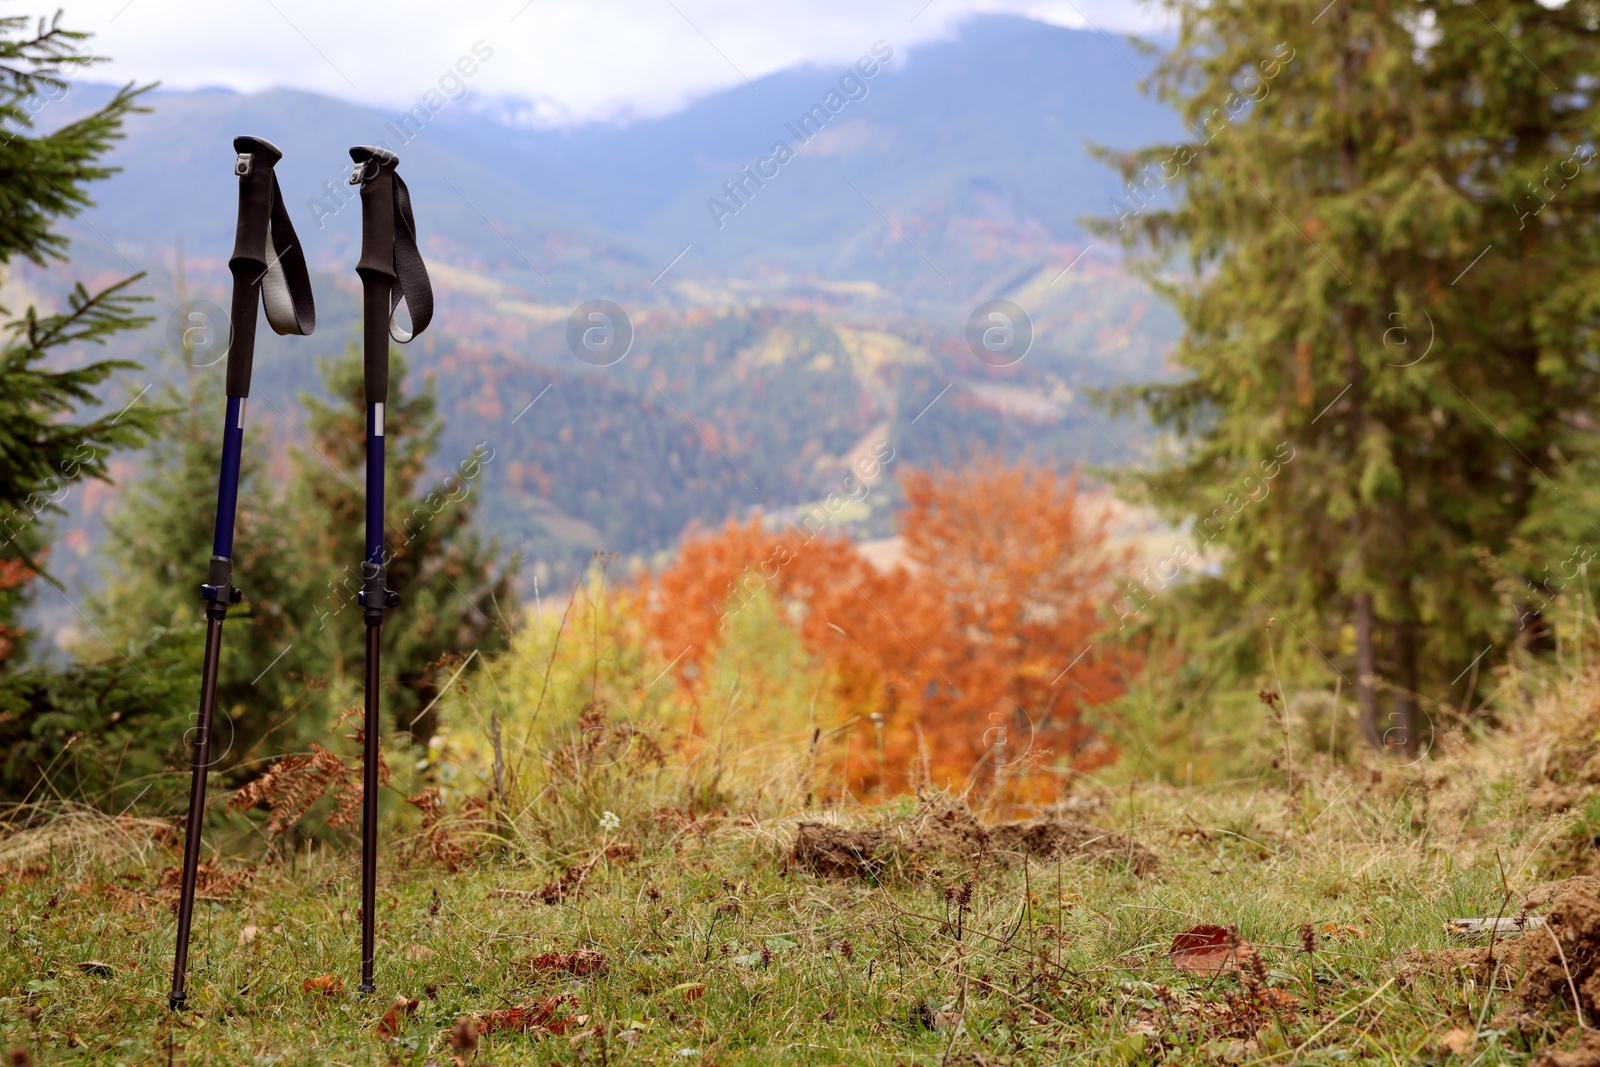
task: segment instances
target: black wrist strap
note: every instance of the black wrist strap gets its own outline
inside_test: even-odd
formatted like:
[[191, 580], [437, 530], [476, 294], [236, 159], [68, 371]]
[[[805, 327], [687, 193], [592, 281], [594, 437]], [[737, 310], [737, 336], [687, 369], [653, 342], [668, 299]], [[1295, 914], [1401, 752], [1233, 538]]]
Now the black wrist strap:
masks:
[[283, 199], [275, 173], [272, 177], [270, 224], [266, 244], [267, 262], [265, 275], [262, 280], [262, 299], [268, 322], [278, 335], [311, 335], [315, 327], [314, 301], [305, 257]]
[[[406, 343], [424, 331], [430, 323], [433, 312], [433, 298], [430, 279], [418, 247], [415, 223], [408, 189], [398, 173], [391, 173], [394, 189], [394, 280], [390, 300], [391, 317], [389, 330], [390, 336], [399, 343]], [[411, 322], [410, 332], [400, 330], [392, 315], [402, 298], [405, 302]]]

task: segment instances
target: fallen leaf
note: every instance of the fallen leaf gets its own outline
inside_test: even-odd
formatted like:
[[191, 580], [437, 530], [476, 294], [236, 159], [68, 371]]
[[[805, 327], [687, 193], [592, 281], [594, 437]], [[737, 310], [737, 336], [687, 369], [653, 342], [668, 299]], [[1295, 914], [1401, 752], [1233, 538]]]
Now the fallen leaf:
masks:
[[402, 994], [397, 994], [392, 1004], [378, 1023], [377, 1032], [380, 1039], [386, 1042], [394, 1040], [404, 1025], [404, 1021], [414, 1013], [419, 1003], [417, 999], [409, 999]]
[[559, 1035], [577, 1025], [575, 1017], [560, 1013], [564, 1005], [579, 1006], [578, 997], [565, 994], [541, 998], [529, 1004], [486, 1012], [475, 1017], [478, 1034], [487, 1034], [498, 1030], [524, 1032], [535, 1030], [543, 1030]]
[[635, 1029], [629, 1029], [623, 1031], [617, 1035], [617, 1039], [628, 1045], [635, 1045], [641, 1040], [643, 1035], [641, 1030]]
[[111, 964], [100, 961], [90, 960], [77, 963], [78, 968], [85, 973], [94, 977], [106, 978], [113, 977], [114, 969]]
[[1472, 1031], [1462, 1028], [1452, 1028], [1445, 1033], [1440, 1041], [1441, 1046], [1453, 1054], [1460, 1055], [1474, 1042], [1474, 1035]]
[[415, 961], [426, 959], [436, 954], [436, 951], [430, 947], [418, 944], [412, 944], [405, 948], [404, 953], [407, 959]]
[[933, 1017], [933, 1030], [938, 1031], [949, 1030], [958, 1027], [962, 1021], [961, 1013], [954, 1011], [936, 1011]]
[[241, 928], [238, 937], [238, 944], [241, 946], [247, 945], [253, 942], [259, 932], [258, 926], [252, 925], [247, 925]]
[[1284, 990], [1272, 987], [1267, 987], [1260, 991], [1259, 998], [1264, 1005], [1270, 1009], [1289, 1011], [1297, 1010], [1301, 1005], [1298, 998]]
[[691, 1001], [700, 999], [706, 993], [706, 986], [699, 982], [687, 982], [674, 987], [675, 991], [679, 992], [683, 999]]
[[1193, 973], [1210, 974], [1237, 970], [1255, 954], [1254, 946], [1238, 938], [1236, 930], [1213, 924], [1201, 924], [1175, 936], [1168, 956], [1176, 968]]
[[593, 950], [581, 949], [570, 952], [556, 952], [546, 953], [530, 958], [527, 962], [527, 966], [537, 973], [562, 973], [578, 976], [604, 973], [608, 966], [607, 958], [601, 953]]
[[[464, 1056], [476, 1049], [479, 1032], [477, 1022], [474, 1018], [465, 1016], [458, 1019], [447, 1036], [447, 1042], [452, 1049]], [[457, 1062], [463, 1062], [458, 1055]]]
[[305, 980], [302, 986], [302, 992], [332, 996], [342, 992], [344, 987], [342, 979], [329, 973]]

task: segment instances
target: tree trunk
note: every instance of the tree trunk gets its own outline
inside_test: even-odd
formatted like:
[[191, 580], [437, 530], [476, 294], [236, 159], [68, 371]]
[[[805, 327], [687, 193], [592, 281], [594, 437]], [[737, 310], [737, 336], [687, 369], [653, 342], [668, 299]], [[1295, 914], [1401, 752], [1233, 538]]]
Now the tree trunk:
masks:
[[1372, 596], [1368, 591], [1356, 592], [1353, 598], [1356, 630], [1356, 677], [1354, 686], [1359, 715], [1359, 725], [1363, 736], [1371, 747], [1380, 752], [1383, 748], [1382, 732], [1379, 728], [1376, 694], [1373, 684], [1376, 674], [1373, 640], [1374, 636], [1374, 618]]
[[1417, 735], [1419, 719], [1416, 692], [1416, 621], [1405, 619], [1392, 624], [1393, 698], [1389, 725], [1383, 734], [1384, 748], [1397, 753], [1415, 754], [1421, 741]]

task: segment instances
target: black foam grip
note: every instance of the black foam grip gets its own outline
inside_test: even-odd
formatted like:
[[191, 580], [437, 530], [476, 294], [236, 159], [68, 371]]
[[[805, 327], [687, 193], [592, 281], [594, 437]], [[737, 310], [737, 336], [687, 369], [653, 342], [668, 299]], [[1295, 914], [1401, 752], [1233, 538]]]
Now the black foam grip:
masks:
[[386, 403], [388, 395], [390, 295], [392, 280], [388, 276], [372, 272], [363, 272], [363, 342], [365, 399], [368, 404]]
[[259, 269], [248, 260], [235, 260], [232, 266], [234, 281], [231, 311], [229, 321], [230, 332], [226, 376], [227, 395], [231, 397], [248, 397], [250, 390], [259, 302], [260, 284]]

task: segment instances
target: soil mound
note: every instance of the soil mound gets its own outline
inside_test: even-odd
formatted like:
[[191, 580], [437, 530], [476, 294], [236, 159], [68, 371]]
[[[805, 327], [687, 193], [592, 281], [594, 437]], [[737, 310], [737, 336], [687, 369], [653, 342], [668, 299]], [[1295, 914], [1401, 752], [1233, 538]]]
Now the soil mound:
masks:
[[[1576, 877], [1562, 882], [1539, 885], [1527, 894], [1527, 908], [1552, 901], [1545, 924], [1517, 937], [1477, 947], [1407, 954], [1400, 963], [1403, 978], [1423, 973], [1469, 977], [1484, 985], [1493, 975], [1496, 986], [1514, 989], [1523, 1006], [1536, 1011], [1555, 1001], [1570, 1005], [1576, 996], [1584, 1021], [1591, 1025], [1600, 1020], [1600, 878]], [[1600, 1064], [1600, 1039], [1590, 1041], [1591, 1031], [1585, 1031], [1583, 1044], [1567, 1052], [1549, 1052], [1537, 1062], [1553, 1066]]]
[[1586, 1030], [1581, 1033], [1578, 1044], [1570, 1050], [1547, 1049], [1537, 1058], [1530, 1063], [1529, 1067], [1600, 1067], [1600, 1031]]
[[1600, 878], [1580, 875], [1569, 878], [1539, 883], [1528, 890], [1524, 895], [1522, 906], [1529, 910], [1541, 908], [1549, 904], [1561, 895], [1572, 890], [1585, 888], [1600, 889]]
[[1157, 854], [1125, 835], [1059, 814], [995, 824], [982, 824], [963, 802], [929, 801], [916, 815], [884, 827], [852, 829], [821, 822], [804, 822], [798, 825], [791, 856], [795, 862], [820, 874], [836, 877], [876, 877], [888, 869], [923, 856], [937, 855], [959, 862], [991, 858], [1003, 861], [1022, 857], [1084, 856], [1125, 866], [1140, 876], [1153, 872], [1159, 864]]
[[1453, 976], [1471, 979], [1479, 985], [1487, 985], [1492, 977], [1497, 988], [1510, 989], [1518, 985], [1526, 970], [1530, 938], [1546, 936], [1539, 932], [1508, 939], [1502, 938], [1489, 945], [1467, 948], [1407, 953], [1401, 957], [1401, 976], [1408, 981], [1423, 973], [1444, 977]]
[[1526, 972], [1517, 990], [1520, 998], [1531, 1007], [1540, 1006], [1553, 999], [1562, 999], [1570, 1003], [1576, 995], [1585, 1021], [1591, 1024], [1600, 1019], [1600, 881], [1592, 878], [1569, 879], [1568, 887], [1555, 894], [1546, 926], [1527, 935]]

